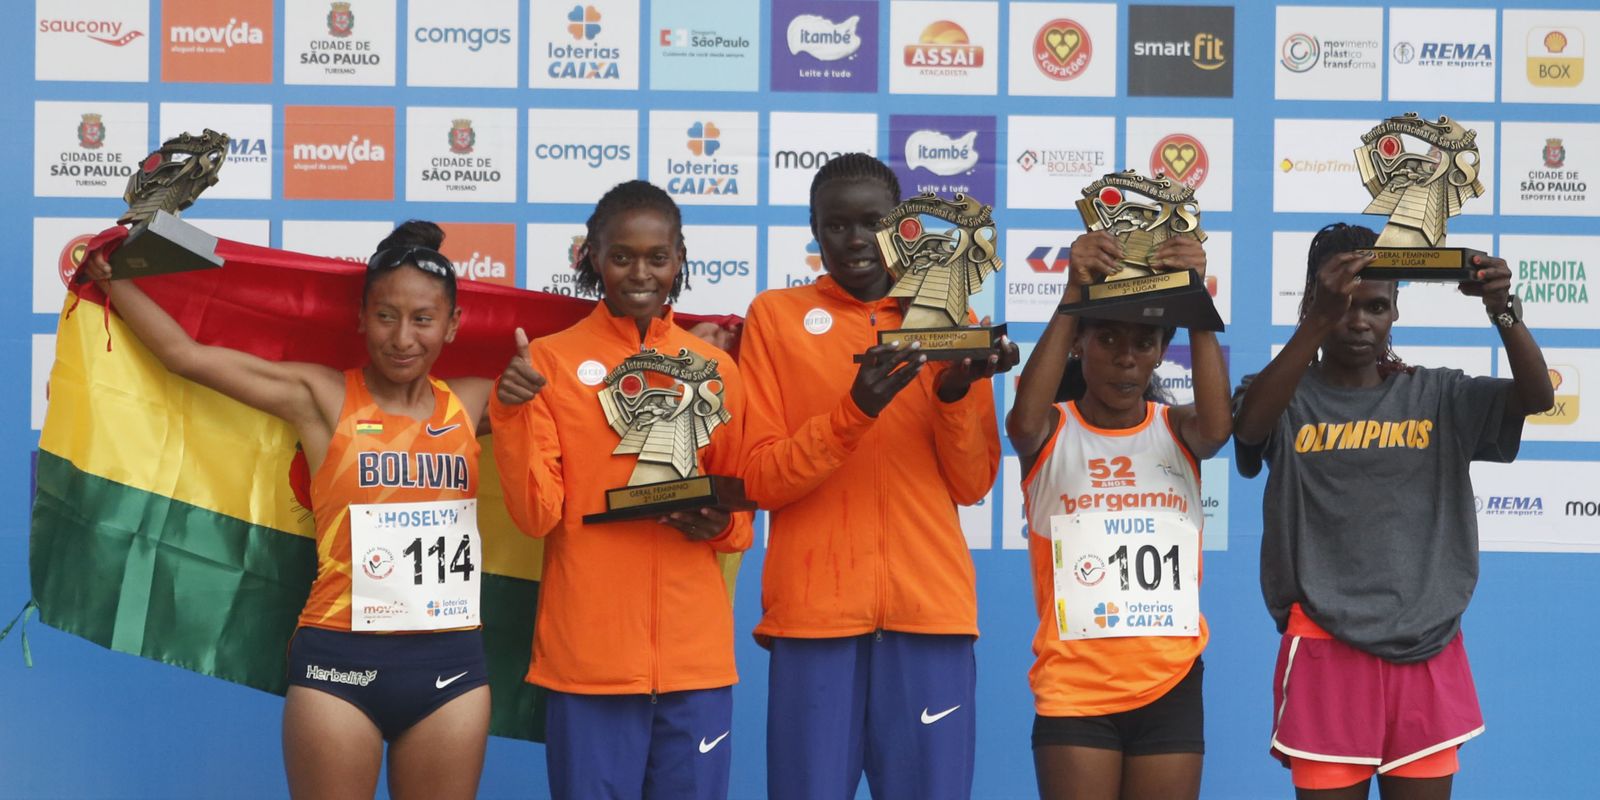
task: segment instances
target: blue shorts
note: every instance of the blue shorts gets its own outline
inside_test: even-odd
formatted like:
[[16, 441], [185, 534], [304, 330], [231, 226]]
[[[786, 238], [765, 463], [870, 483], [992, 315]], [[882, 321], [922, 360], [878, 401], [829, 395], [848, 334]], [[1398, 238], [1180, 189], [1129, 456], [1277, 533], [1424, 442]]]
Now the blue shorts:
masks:
[[969, 799], [974, 775], [976, 669], [973, 636], [916, 634], [886, 631], [853, 637], [818, 639], [774, 638], [770, 664], [768, 730], [768, 797], [777, 800], [854, 797], [864, 771], [874, 798]]
[[450, 700], [488, 682], [481, 630], [404, 634], [357, 633], [302, 627], [295, 632], [290, 644], [288, 660], [288, 683], [335, 695], [365, 712], [386, 740], [392, 740]]
[[586, 695], [548, 691], [545, 752], [551, 796], [555, 800], [636, 800], [640, 798], [683, 800], [727, 800], [731, 754], [732, 687], [725, 687], [647, 695]]

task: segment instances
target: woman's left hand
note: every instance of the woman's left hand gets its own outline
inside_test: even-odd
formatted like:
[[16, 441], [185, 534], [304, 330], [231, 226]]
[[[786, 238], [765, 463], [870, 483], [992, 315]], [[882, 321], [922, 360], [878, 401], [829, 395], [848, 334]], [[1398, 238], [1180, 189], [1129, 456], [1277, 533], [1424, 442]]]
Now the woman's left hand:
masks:
[[663, 517], [658, 521], [681, 531], [691, 541], [701, 542], [716, 538], [727, 529], [731, 521], [731, 513], [712, 507], [705, 507], [700, 509], [691, 511], [673, 512]]
[[[951, 363], [940, 375], [936, 392], [942, 402], [955, 402], [964, 397], [973, 382], [987, 379], [996, 374], [1007, 372], [1020, 362], [1020, 351], [1018, 346], [1006, 336], [1002, 336], [995, 348], [987, 357], [967, 358]], [[991, 318], [986, 316], [978, 325], [985, 327], [991, 325]]]
[[1484, 306], [1491, 313], [1499, 313], [1505, 311], [1508, 306], [1511, 286], [1511, 270], [1503, 259], [1493, 256], [1474, 256], [1472, 260], [1478, 280], [1461, 282], [1458, 287], [1462, 293], [1471, 296], [1481, 297]]

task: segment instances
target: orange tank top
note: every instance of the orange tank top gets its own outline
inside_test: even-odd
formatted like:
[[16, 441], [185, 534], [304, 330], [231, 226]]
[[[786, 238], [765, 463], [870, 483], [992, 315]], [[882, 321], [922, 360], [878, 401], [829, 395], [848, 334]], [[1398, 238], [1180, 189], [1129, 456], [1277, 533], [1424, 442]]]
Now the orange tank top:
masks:
[[431, 378], [435, 403], [433, 415], [426, 422], [402, 415], [387, 414], [380, 409], [366, 387], [360, 367], [345, 372], [345, 397], [326, 457], [310, 483], [318, 556], [318, 573], [298, 624], [348, 632], [351, 628], [352, 553], [349, 508], [352, 504], [401, 503], [476, 498], [480, 446], [475, 436], [474, 423], [455, 394], [442, 381]]

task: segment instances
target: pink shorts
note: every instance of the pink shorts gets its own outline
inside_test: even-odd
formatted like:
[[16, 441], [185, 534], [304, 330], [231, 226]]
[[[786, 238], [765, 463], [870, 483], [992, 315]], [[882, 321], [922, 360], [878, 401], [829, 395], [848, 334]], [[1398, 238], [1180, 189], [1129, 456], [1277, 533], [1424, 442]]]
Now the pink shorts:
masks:
[[1462, 639], [1459, 634], [1440, 653], [1423, 662], [1404, 664], [1391, 663], [1329, 637], [1303, 615], [1292, 615], [1289, 630], [1283, 637], [1274, 678], [1274, 721], [1271, 751], [1288, 766], [1290, 758], [1373, 766], [1380, 775], [1458, 745], [1484, 732], [1484, 725]]

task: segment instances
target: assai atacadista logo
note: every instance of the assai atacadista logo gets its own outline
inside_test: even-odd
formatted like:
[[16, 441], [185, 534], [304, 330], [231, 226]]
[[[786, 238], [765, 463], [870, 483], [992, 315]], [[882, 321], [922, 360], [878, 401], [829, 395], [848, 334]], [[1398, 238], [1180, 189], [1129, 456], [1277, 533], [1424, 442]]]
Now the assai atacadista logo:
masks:
[[1093, 56], [1093, 43], [1087, 29], [1075, 20], [1064, 18], [1058, 18], [1043, 24], [1035, 35], [1033, 45], [1033, 62], [1040, 72], [1053, 80], [1066, 81], [1078, 77], [1091, 63]]
[[916, 42], [905, 46], [903, 53], [903, 63], [924, 75], [937, 76], [964, 76], [971, 70], [982, 67], [984, 62], [984, 48], [971, 42], [965, 29], [958, 23], [948, 20], [937, 20], [926, 26], [921, 32]]
[[1528, 82], [1535, 86], [1565, 88], [1578, 86], [1584, 81], [1585, 41], [1582, 30], [1574, 27], [1535, 27], [1528, 32], [1526, 46], [1526, 71]]

